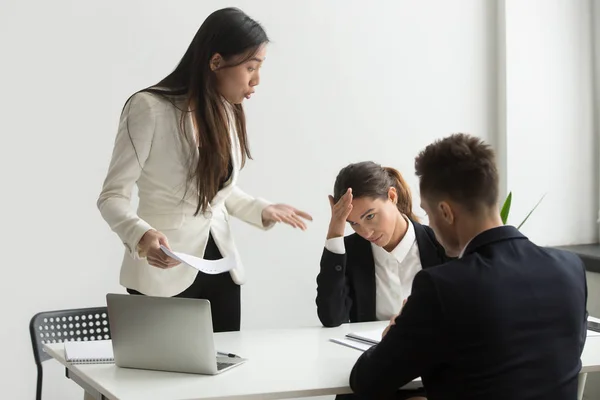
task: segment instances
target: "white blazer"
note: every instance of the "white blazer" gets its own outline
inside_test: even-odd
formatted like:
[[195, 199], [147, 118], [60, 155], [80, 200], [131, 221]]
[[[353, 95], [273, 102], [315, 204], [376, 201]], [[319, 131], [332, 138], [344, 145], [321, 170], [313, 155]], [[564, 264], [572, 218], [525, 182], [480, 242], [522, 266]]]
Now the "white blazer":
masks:
[[[222, 255], [236, 258], [237, 267], [231, 271], [232, 280], [241, 286], [245, 281], [245, 273], [230, 230], [229, 214], [262, 229], [269, 229], [262, 224], [262, 210], [271, 203], [264, 200], [251, 197], [236, 186], [241, 162], [241, 150], [230, 108], [228, 112], [232, 149], [233, 172], [229, 181], [216, 195], [205, 212], [194, 216], [197, 204], [197, 191], [192, 184], [184, 197], [190, 162], [197, 164], [198, 153], [191, 116], [186, 117], [186, 137], [180, 129], [181, 112], [168, 101], [150, 93], [136, 93], [122, 112], [109, 169], [97, 205], [102, 216], [122, 241], [126, 249], [121, 268], [120, 284], [148, 295], [169, 297], [180, 293], [189, 287], [196, 277], [198, 271], [184, 264], [168, 269], [161, 269], [150, 265], [138, 252], [137, 246], [144, 233], [151, 229], [155, 229], [165, 234], [172, 250], [203, 257], [210, 230]], [[136, 212], [133, 207], [131, 197], [134, 184], [138, 187], [139, 204]]]

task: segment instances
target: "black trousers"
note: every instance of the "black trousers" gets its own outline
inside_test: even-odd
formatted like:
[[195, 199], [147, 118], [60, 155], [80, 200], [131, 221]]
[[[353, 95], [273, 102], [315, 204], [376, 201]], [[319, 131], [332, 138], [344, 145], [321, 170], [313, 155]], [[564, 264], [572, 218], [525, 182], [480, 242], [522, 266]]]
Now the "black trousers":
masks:
[[[214, 332], [239, 331], [241, 322], [241, 293], [240, 286], [233, 281], [229, 272], [214, 275], [208, 274], [198, 271], [198, 275], [192, 285], [182, 292], [173, 297], [185, 298], [206, 299], [210, 301], [213, 327]], [[222, 256], [212, 236], [210, 234], [203, 259], [212, 260], [222, 259]], [[134, 295], [142, 295], [142, 293], [128, 288], [127, 293]]]

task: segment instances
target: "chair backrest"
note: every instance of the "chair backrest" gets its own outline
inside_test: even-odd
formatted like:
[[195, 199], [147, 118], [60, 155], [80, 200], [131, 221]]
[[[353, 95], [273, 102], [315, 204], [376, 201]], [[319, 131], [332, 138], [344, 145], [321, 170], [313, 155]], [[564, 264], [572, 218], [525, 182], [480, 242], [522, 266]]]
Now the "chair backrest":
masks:
[[68, 341], [76, 341], [103, 340], [111, 338], [110, 329], [106, 307], [97, 307], [95, 308], [89, 308], [41, 312], [33, 316], [30, 322], [30, 332], [35, 361], [39, 365], [51, 357], [43, 351], [43, 344], [50, 343], [62, 343]]

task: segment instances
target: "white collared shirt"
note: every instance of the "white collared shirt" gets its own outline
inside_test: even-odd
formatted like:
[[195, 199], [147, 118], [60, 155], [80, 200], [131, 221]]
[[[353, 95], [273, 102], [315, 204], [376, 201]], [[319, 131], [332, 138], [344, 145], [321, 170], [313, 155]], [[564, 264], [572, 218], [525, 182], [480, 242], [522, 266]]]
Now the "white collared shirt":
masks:
[[[390, 252], [372, 243], [371, 245], [374, 259], [375, 269], [376, 295], [376, 316], [378, 320], [388, 320], [401, 310], [403, 301], [410, 295], [414, 277], [422, 268], [413, 224], [406, 218], [408, 225], [407, 232], [399, 244]], [[331, 253], [345, 254], [344, 237], [327, 239], [325, 246]]]

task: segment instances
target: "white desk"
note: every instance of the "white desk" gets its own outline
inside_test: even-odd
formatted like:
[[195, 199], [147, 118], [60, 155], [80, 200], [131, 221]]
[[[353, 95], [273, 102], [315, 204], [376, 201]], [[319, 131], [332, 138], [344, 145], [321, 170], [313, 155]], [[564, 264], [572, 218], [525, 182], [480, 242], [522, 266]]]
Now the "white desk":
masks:
[[[240, 332], [215, 334], [217, 350], [230, 352], [249, 359], [247, 363], [215, 376], [206, 376], [119, 368], [112, 364], [100, 365], [71, 365], [65, 361], [62, 343], [45, 345], [46, 352], [69, 369], [71, 378], [94, 396], [90, 398], [117, 400], [197, 400], [234, 398], [239, 399], [277, 399], [350, 393], [348, 380], [351, 369], [361, 352], [329, 341], [333, 337], [343, 337], [347, 332], [383, 328], [388, 322], [373, 322], [347, 325], [331, 329], [319, 327], [288, 330], [248, 330]], [[600, 336], [588, 338], [582, 357], [583, 367], [582, 372], [600, 371]], [[408, 387], [420, 386], [420, 382], [412, 382]]]
[[70, 377], [85, 388], [85, 384], [96, 390], [107, 399], [132, 400], [194, 400], [234, 398], [241, 399], [273, 399], [316, 396], [349, 393], [349, 372], [362, 352], [328, 341], [333, 337], [343, 337], [347, 332], [383, 328], [388, 322], [345, 325], [331, 329], [319, 327], [288, 330], [248, 330], [239, 332], [215, 334], [216, 349], [233, 353], [248, 359], [246, 363], [216, 376], [209, 376], [151, 371], [120, 368], [112, 364], [102, 365], [72, 365], [66, 362], [64, 357], [63, 344], [45, 345], [46, 352], [70, 370]]

